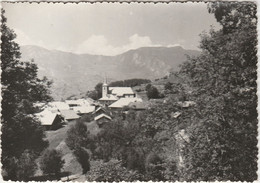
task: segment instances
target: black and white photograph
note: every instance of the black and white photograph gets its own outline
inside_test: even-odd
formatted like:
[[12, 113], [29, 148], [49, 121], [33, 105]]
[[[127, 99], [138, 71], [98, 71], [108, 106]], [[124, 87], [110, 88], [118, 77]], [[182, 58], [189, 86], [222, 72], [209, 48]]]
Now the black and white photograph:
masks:
[[39, 1], [36, 3], [22, 2], [1, 2], [1, 178], [3, 182], [11, 181], [22, 182], [40, 181], [85, 182], [121, 182], [152, 181], [189, 182], [238, 181], [253, 182], [258, 180], [258, 143], [257, 52], [257, 1], [164, 2], [156, 3], [117, 2], [111, 3], [104, 2], [48, 3]]

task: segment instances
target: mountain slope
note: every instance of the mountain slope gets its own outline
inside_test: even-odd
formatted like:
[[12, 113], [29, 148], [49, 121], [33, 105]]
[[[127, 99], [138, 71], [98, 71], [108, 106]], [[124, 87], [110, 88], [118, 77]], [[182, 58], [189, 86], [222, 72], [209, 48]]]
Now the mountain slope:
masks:
[[109, 81], [111, 81], [134, 78], [140, 78], [153, 79], [162, 77], [168, 74], [170, 70], [177, 70], [179, 64], [183, 63], [186, 59], [186, 55], [195, 56], [199, 54], [199, 51], [187, 50], [180, 47], [172, 47], [168, 48], [164, 47], [146, 47], [128, 51], [122, 54], [115, 56], [107, 56], [83, 54], [76, 54], [72, 53], [46, 49], [36, 46], [21, 46], [22, 60], [27, 61], [34, 59], [34, 62], [39, 66], [39, 76], [46, 76], [54, 81], [52, 89], [53, 97], [56, 99], [66, 98], [72, 94], [76, 95], [93, 89], [96, 84], [103, 81], [103, 77], [107, 74]]

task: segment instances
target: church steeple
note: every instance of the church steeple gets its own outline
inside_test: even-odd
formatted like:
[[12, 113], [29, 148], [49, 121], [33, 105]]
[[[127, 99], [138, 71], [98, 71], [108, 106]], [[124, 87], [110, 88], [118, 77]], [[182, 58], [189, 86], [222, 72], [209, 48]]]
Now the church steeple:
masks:
[[104, 82], [102, 88], [102, 97], [106, 97], [108, 93], [108, 87], [107, 82], [107, 78], [105, 75], [104, 80]]

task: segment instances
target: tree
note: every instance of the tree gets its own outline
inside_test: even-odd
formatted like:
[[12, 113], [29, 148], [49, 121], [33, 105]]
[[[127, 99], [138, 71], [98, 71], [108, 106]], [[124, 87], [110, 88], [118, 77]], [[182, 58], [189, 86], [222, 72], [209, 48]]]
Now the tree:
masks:
[[82, 147], [76, 147], [78, 148], [74, 150], [74, 153], [78, 161], [81, 165], [82, 169], [82, 173], [85, 174], [90, 170], [89, 154], [86, 148]]
[[78, 161], [81, 165], [83, 170], [83, 174], [85, 174], [90, 168], [89, 159], [89, 155], [87, 149], [89, 149], [93, 152], [95, 148], [94, 140], [90, 137], [87, 127], [81, 120], [78, 120], [75, 125], [74, 125], [68, 130], [67, 134], [66, 143], [68, 147], [72, 150]]
[[160, 98], [159, 93], [157, 88], [153, 86], [151, 86], [147, 91], [147, 95], [148, 99], [155, 99]]
[[185, 157], [186, 164], [183, 175], [187, 180], [201, 180], [208, 181], [213, 180], [252, 181], [257, 179], [257, 126], [257, 100], [256, 91], [257, 57], [256, 4], [252, 2], [234, 3], [218, 3], [211, 3], [209, 6], [209, 12], [214, 14], [218, 22], [222, 25], [222, 29], [216, 31], [212, 29], [209, 34], [202, 34], [201, 44], [202, 54], [196, 58], [191, 58], [189, 62], [182, 66], [182, 72], [192, 80], [191, 84], [194, 90], [193, 96], [200, 105], [196, 114], [192, 116], [190, 120], [195, 122], [187, 128], [187, 132], [191, 138], [190, 143], [186, 144]]
[[7, 19], [4, 15], [4, 11], [2, 8], [1, 13], [1, 42], [2, 40], [1, 49], [1, 65], [2, 71], [1, 75], [2, 93], [2, 120], [1, 118], [2, 126], [2, 133], [1, 137], [2, 143], [2, 154], [1, 158], [4, 169], [6, 173], [5, 179], [18, 180], [18, 171], [11, 171], [15, 169], [11, 166], [16, 166], [16, 162], [23, 157], [23, 153], [27, 150], [38, 156], [42, 150], [49, 144], [44, 140], [45, 135], [43, 129], [38, 121], [31, 115], [38, 110], [32, 104], [36, 102], [49, 101], [51, 100], [49, 88], [51, 86], [51, 82], [46, 79], [48, 78], [39, 79], [37, 75], [37, 65], [32, 62], [21, 62], [20, 57], [21, 55], [19, 45], [14, 40], [16, 36], [13, 30], [9, 29], [6, 24]]
[[148, 91], [152, 86], [150, 83], [146, 85], [145, 90]]
[[97, 97], [98, 99], [102, 97], [102, 88], [103, 84], [102, 83], [98, 83], [95, 87], [95, 90], [97, 94]]
[[168, 82], [167, 82], [164, 87], [166, 91], [167, 90], [170, 90], [171, 92], [172, 88], [172, 83]]
[[47, 149], [43, 154], [40, 161], [40, 167], [44, 174], [53, 174], [58, 178], [60, 176], [61, 170], [62, 169], [65, 162], [66, 161], [62, 160], [62, 156], [61, 152], [58, 151], [54, 149], [51, 150]]
[[25, 150], [20, 157], [17, 163], [17, 176], [19, 180], [25, 181], [29, 181], [30, 179], [34, 174], [37, 168], [37, 165], [35, 161], [35, 154], [32, 153], [27, 150]]

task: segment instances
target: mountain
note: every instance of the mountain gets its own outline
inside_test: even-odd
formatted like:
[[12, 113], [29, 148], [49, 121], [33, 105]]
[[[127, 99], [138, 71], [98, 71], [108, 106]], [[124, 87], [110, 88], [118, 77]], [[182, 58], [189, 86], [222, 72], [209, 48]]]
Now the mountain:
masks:
[[153, 79], [162, 77], [168, 74], [172, 70], [178, 70], [178, 65], [182, 63], [186, 60], [186, 55], [195, 56], [199, 54], [199, 51], [190, 50], [186, 50], [181, 47], [145, 47], [134, 50], [130, 50], [122, 54], [115, 56], [89, 55], [90, 54], [77, 54], [54, 50], [50, 50], [36, 46], [21, 46], [22, 59], [20, 60], [27, 61], [33, 59], [39, 68], [39, 76], [46, 76], [54, 81], [52, 89], [53, 97], [56, 99], [64, 99], [73, 94], [77, 95], [81, 93], [84, 93], [88, 90], [92, 90], [97, 83], [103, 81], [104, 75], [108, 75], [108, 80], [111, 81], [126, 79], [137, 78]]

